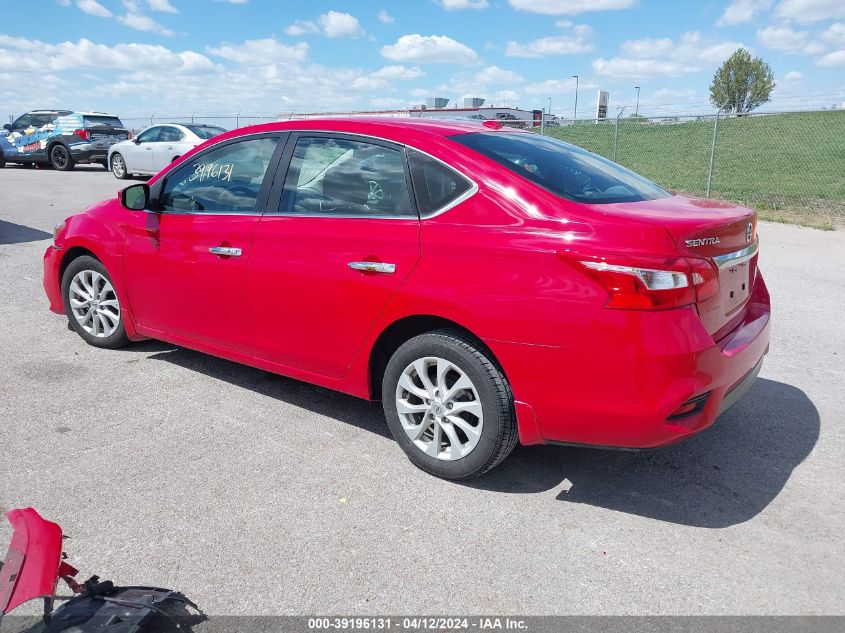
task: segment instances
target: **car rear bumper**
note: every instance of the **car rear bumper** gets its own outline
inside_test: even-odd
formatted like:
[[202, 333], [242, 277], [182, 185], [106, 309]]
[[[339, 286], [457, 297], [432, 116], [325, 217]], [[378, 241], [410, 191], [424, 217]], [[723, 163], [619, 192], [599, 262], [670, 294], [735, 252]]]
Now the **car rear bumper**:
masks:
[[528, 444], [548, 442], [626, 448], [650, 448], [674, 443], [705, 429], [749, 390], [768, 350], [770, 331], [770, 302], [764, 280], [758, 272], [744, 321], [723, 339], [715, 342], [704, 329], [693, 307], [651, 312], [602, 310], [590, 330], [597, 335], [591, 340], [580, 336], [564, 347], [546, 347], [487, 341], [508, 375], [516, 400], [521, 443]]
[[103, 163], [107, 162], [109, 147], [99, 148], [95, 147], [89, 144], [78, 144], [70, 147], [71, 156], [75, 162], [81, 164], [98, 162]]

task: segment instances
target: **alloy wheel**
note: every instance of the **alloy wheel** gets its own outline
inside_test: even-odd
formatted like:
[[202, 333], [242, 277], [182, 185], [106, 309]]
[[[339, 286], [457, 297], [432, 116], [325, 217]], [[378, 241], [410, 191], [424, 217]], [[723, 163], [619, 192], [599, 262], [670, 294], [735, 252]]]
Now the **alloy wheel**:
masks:
[[61, 170], [67, 166], [69, 158], [67, 150], [62, 145], [58, 144], [53, 148], [51, 156], [53, 163], [55, 167]]
[[69, 286], [68, 297], [73, 315], [80, 326], [89, 334], [98, 338], [106, 338], [114, 334], [120, 323], [120, 305], [113, 287], [107, 278], [95, 270], [82, 270], [73, 277]]
[[454, 363], [439, 357], [425, 357], [414, 361], [405, 368], [398, 382], [395, 395], [397, 411], [403, 429], [416, 447], [426, 454], [439, 460], [452, 461], [466, 457], [477, 445], [483, 430], [483, 411], [478, 391], [468, 375]]
[[125, 175], [125, 164], [122, 158], [118, 153], [112, 158], [112, 172], [116, 177], [121, 178]]

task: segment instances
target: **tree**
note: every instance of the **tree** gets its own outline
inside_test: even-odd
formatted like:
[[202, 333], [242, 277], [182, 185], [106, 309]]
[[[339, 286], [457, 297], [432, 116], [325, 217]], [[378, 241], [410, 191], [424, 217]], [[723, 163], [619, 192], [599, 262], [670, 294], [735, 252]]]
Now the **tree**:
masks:
[[771, 93], [775, 86], [774, 76], [770, 66], [759, 57], [752, 58], [751, 54], [745, 48], [738, 48], [722, 65], [716, 73], [710, 86], [711, 102], [718, 108], [739, 114], [750, 112], [770, 100]]

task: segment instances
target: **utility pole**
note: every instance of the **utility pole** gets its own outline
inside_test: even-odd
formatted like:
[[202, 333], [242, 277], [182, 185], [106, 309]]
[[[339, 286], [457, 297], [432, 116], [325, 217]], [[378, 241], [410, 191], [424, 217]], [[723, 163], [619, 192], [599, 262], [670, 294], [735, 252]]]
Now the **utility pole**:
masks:
[[573, 121], [577, 120], [577, 110], [578, 98], [579, 76], [574, 74], [572, 77], [576, 79], [575, 100]]
[[635, 119], [638, 115], [638, 106], [640, 94], [640, 86], [635, 86], [635, 88], [637, 92], [636, 102], [635, 111]]

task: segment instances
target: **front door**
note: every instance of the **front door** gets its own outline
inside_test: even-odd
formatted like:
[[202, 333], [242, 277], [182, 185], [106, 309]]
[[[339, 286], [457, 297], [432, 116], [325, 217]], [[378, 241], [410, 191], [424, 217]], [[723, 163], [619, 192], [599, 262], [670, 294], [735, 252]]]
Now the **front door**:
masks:
[[263, 135], [229, 141], [208, 149], [155, 184], [150, 192], [156, 211], [132, 212], [127, 228], [124, 258], [124, 272], [130, 308], [140, 330], [162, 338], [182, 337], [236, 350], [243, 350], [249, 333], [245, 289], [246, 269], [251, 250], [251, 239], [270, 189], [264, 177], [276, 170], [267, 168], [278, 158], [279, 135]]
[[124, 158], [129, 171], [141, 171], [147, 173], [153, 173], [153, 147], [157, 141], [159, 134], [161, 130], [161, 126], [154, 126], [143, 131], [123, 150], [125, 154]]
[[303, 133], [291, 139], [279, 173], [284, 176], [287, 156], [291, 156], [283, 184], [280, 176], [265, 213], [255, 231], [248, 273], [248, 295], [256, 354], [285, 365], [335, 378], [345, 374], [366, 336], [391, 297], [419, 260], [419, 219], [411, 200], [403, 147], [341, 135]]

